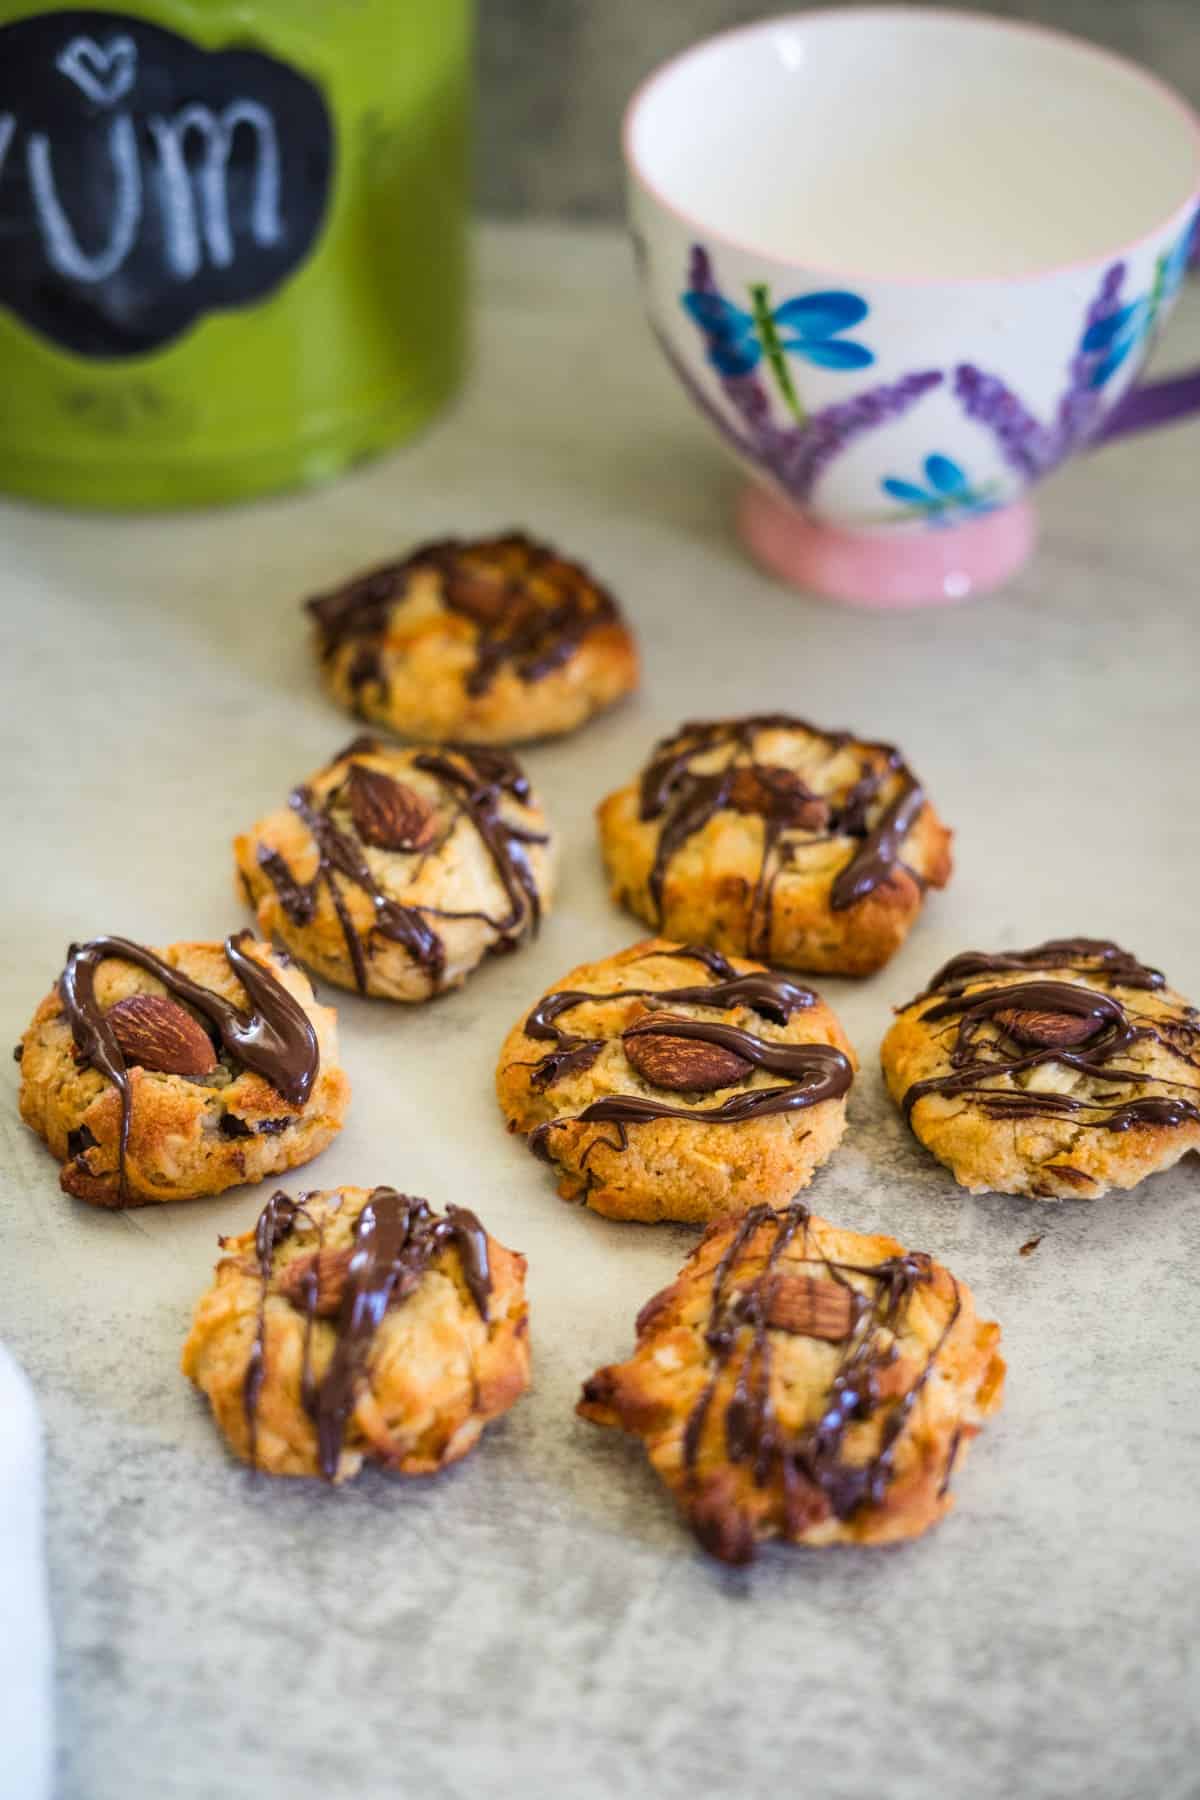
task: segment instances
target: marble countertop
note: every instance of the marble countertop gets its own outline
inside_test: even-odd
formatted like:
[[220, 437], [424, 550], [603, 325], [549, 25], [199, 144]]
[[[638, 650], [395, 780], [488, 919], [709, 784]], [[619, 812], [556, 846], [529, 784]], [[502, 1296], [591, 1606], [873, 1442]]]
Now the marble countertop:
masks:
[[[432, 1483], [368, 1476], [341, 1492], [253, 1477], [230, 1460], [176, 1362], [219, 1233], [248, 1227], [265, 1193], [111, 1215], [65, 1199], [48, 1154], [16, 1120], [14, 1068], [0, 1122], [0, 1332], [32, 1376], [45, 1414], [61, 1800], [190, 1800], [400, 1794], [434, 1800], [504, 1796], [866, 1795], [1185, 1800], [1200, 1757], [1195, 1621], [1200, 1335], [1194, 1329], [1200, 1210], [1193, 1159], [1127, 1198], [1057, 1206], [963, 1195], [910, 1137], [882, 1092], [875, 1053], [890, 1012], [949, 953], [1075, 932], [1116, 937], [1200, 995], [1195, 426], [1116, 446], [1060, 473], [1043, 495], [1041, 555], [1006, 594], [955, 609], [880, 616], [811, 602], [773, 585], [746, 564], [729, 530], [734, 477], [659, 363], [638, 315], [626, 250], [618, 236], [522, 227], [481, 232], [478, 367], [456, 409], [417, 444], [319, 493], [209, 516], [94, 520], [3, 504], [5, 944], [0, 1013], [15, 1038], [77, 937], [113, 929], [150, 943], [218, 935], [246, 921], [232, 890], [229, 839], [349, 735], [313, 677], [297, 597], [422, 536], [524, 523], [592, 563], [634, 615], [646, 652], [643, 696], [564, 742], [527, 755], [564, 845], [563, 897], [534, 947], [483, 969], [462, 992], [418, 1012], [341, 996], [343, 1049], [356, 1094], [346, 1131], [301, 1182], [384, 1182], [477, 1207], [495, 1233], [529, 1254], [536, 1388], [464, 1466]], [[949, 1262], [1005, 1327], [1009, 1400], [972, 1452], [951, 1518], [926, 1540], [887, 1552], [768, 1552], [741, 1572], [702, 1559], [634, 1446], [572, 1417], [580, 1379], [629, 1348], [637, 1305], [671, 1276], [693, 1240], [684, 1229], [620, 1226], [563, 1206], [546, 1171], [500, 1128], [490, 1080], [500, 1037], [533, 995], [572, 965], [640, 935], [606, 900], [591, 808], [681, 716], [783, 707], [902, 742], [957, 834], [958, 873], [888, 969], [867, 983], [823, 982], [864, 1059], [845, 1143], [811, 1188], [813, 1207], [850, 1226], [887, 1230]], [[1171, 358], [1200, 347], [1200, 296], [1188, 296]]]

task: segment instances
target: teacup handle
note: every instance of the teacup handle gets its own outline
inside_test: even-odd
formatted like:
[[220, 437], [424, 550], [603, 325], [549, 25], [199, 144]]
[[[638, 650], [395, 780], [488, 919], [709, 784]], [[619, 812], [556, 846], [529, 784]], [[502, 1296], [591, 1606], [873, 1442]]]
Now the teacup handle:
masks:
[[1111, 413], [1094, 440], [1094, 444], [1102, 444], [1130, 433], [1158, 426], [1200, 410], [1200, 367], [1184, 374], [1136, 385], [1128, 392]]

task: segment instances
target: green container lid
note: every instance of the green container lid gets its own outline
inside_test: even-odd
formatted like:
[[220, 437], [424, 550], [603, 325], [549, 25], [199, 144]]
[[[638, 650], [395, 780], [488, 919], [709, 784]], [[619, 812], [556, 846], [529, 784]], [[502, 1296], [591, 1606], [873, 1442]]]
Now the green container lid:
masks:
[[0, 3], [0, 488], [38, 499], [112, 508], [173, 506], [233, 500], [326, 477], [416, 430], [450, 394], [461, 372], [464, 344], [470, 0], [241, 0], [128, 0], [119, 12]]

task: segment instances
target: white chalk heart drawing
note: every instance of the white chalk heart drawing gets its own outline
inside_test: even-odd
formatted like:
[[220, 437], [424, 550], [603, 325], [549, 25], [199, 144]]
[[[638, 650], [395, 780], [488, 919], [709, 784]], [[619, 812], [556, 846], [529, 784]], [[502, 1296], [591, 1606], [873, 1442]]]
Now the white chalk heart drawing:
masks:
[[137, 76], [137, 48], [130, 36], [118, 35], [110, 38], [102, 45], [86, 35], [73, 38], [56, 58], [56, 68], [77, 85], [88, 98], [99, 106], [113, 106], [133, 87]]

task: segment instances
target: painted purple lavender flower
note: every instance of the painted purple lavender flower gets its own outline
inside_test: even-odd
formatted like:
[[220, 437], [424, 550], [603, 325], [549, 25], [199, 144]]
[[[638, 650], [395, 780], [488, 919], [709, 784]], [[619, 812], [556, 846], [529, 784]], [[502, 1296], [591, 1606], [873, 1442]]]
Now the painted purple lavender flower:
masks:
[[[1114, 305], [1090, 316], [1080, 344], [1080, 359], [1089, 359], [1088, 386], [1099, 391], [1135, 352], [1145, 353], [1155, 340], [1165, 310], [1176, 295], [1186, 275], [1196, 222], [1190, 218], [1173, 245], [1157, 257], [1148, 291], [1124, 305]], [[1110, 277], [1124, 268], [1119, 263], [1109, 273]]]
[[880, 386], [846, 401], [835, 403], [811, 415], [806, 427], [797, 432], [778, 434], [786, 441], [779, 447], [771, 470], [796, 500], [809, 501], [817, 482], [833, 460], [860, 436], [891, 420], [899, 418], [944, 379], [941, 371], [930, 370], [910, 374], [896, 383]]
[[1068, 379], [1051, 425], [1042, 424], [998, 377], [988, 374], [971, 364], [961, 364], [954, 370], [953, 387], [967, 415], [990, 430], [1004, 459], [1028, 483], [1041, 478], [1098, 432], [1106, 409], [1101, 388], [1115, 368], [1114, 345], [1120, 345], [1119, 361], [1134, 345], [1125, 343], [1126, 325], [1136, 310], [1121, 301], [1127, 265], [1119, 260], [1106, 270], [1099, 289], [1086, 314], [1077, 349], [1068, 369]]
[[730, 446], [736, 451], [749, 459], [756, 459], [761, 455], [755, 438], [742, 433], [710, 398], [694, 377], [684, 361], [677, 353], [667, 335], [652, 318], [649, 323], [660, 349], [693, 402]]
[[[865, 432], [900, 416], [943, 380], [942, 372], [933, 370], [916, 373], [809, 414], [802, 424], [778, 425], [773, 421], [769, 396], [754, 370], [738, 374], [718, 372], [721, 389], [744, 429], [740, 430], [711, 401], [672, 350], [663, 331], [655, 331], [666, 354], [694, 400], [727, 439], [742, 455], [764, 467], [797, 502], [808, 503], [818, 479], [838, 455]], [[699, 244], [692, 247], [689, 265], [689, 293], [722, 299], [708, 254]]]
[[1091, 436], [1100, 424], [1103, 407], [1098, 376], [1104, 357], [1104, 349], [1096, 347], [1097, 334], [1103, 334], [1122, 311], [1121, 296], [1126, 270], [1125, 262], [1117, 261], [1106, 271], [1098, 294], [1087, 311], [1079, 346], [1070, 365], [1068, 386], [1060, 400], [1057, 412], [1054, 462], [1059, 462]]
[[1028, 410], [1014, 393], [997, 377], [986, 374], [973, 364], [959, 364], [954, 373], [954, 390], [968, 416], [991, 430], [1003, 458], [1026, 480], [1034, 480], [1044, 469], [1052, 452], [1051, 434]]

